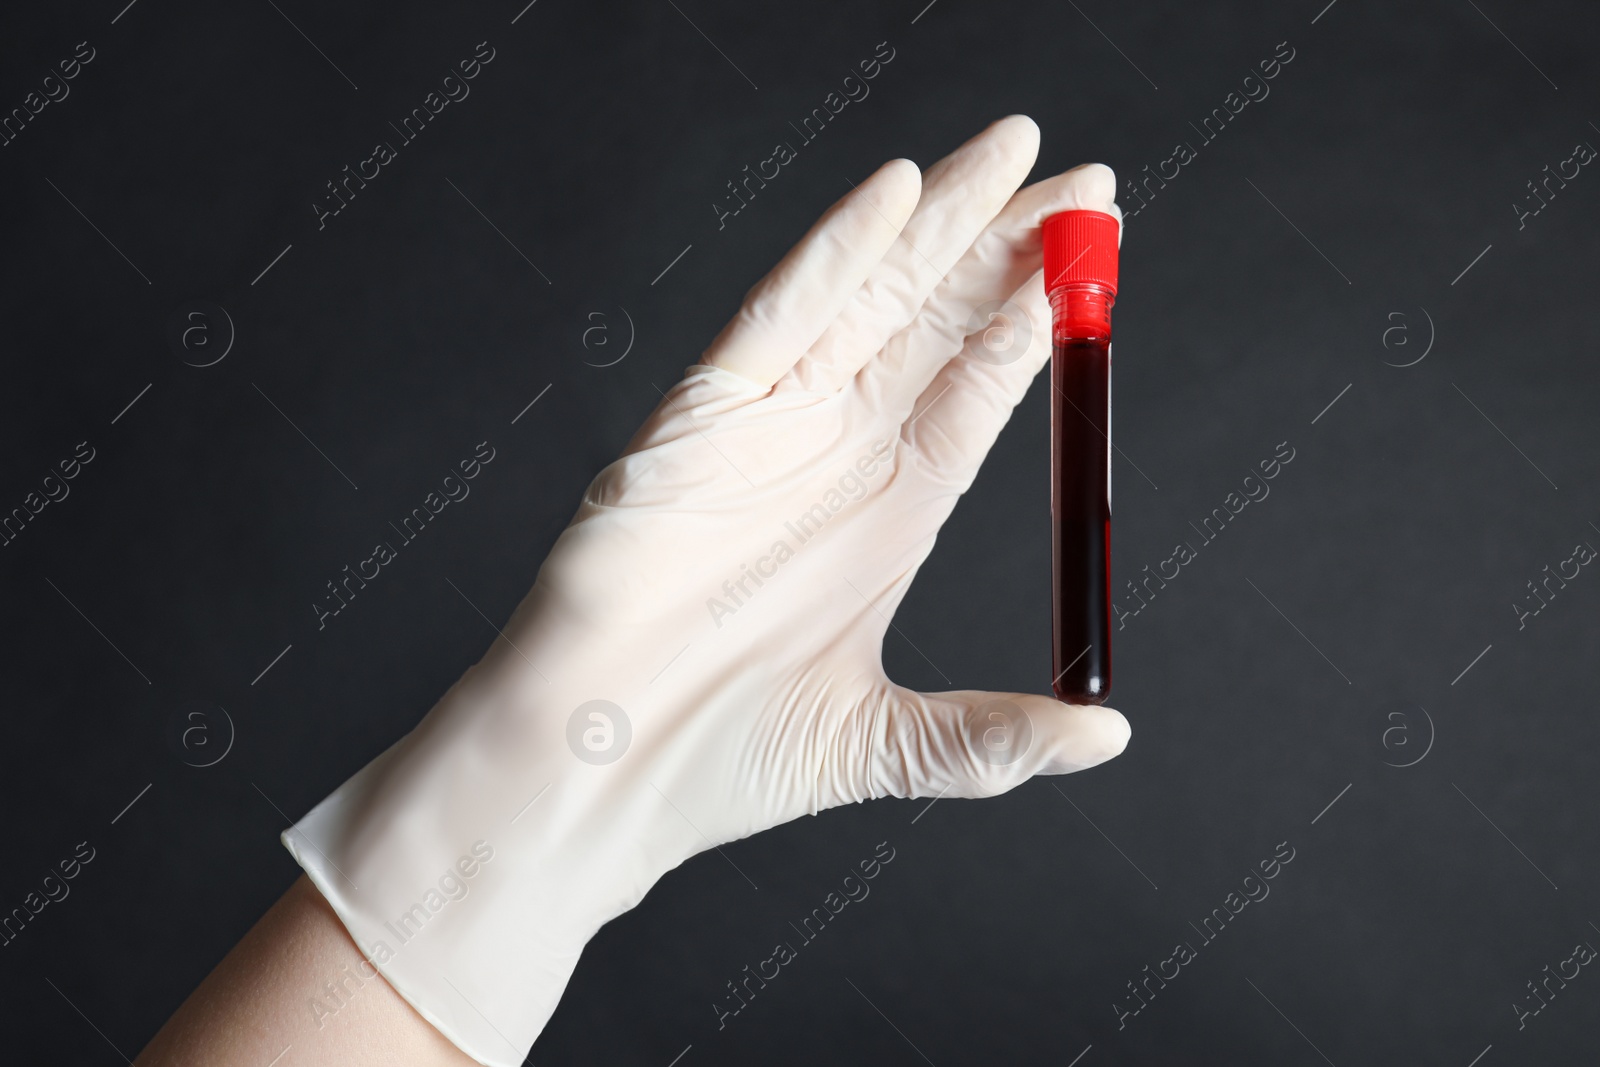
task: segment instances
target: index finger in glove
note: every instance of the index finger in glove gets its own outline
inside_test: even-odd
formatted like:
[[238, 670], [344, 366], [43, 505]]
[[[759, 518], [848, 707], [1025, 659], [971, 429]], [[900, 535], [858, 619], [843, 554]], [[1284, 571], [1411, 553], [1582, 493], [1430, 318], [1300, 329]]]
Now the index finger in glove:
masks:
[[901, 241], [881, 259], [859, 292], [795, 368], [794, 380], [800, 387], [821, 393], [840, 389], [896, 334], [917, 318], [925, 302], [1021, 185], [1035, 161], [1039, 140], [1038, 126], [1028, 117], [1015, 114], [994, 123], [930, 168], [924, 178], [922, 198], [903, 230]]
[[921, 189], [920, 171], [910, 160], [891, 160], [833, 205], [792, 249], [746, 296], [739, 310], [701, 356], [700, 363], [725, 369], [763, 387], [769, 387], [782, 377], [835, 320], [894, 243], [919, 200]]

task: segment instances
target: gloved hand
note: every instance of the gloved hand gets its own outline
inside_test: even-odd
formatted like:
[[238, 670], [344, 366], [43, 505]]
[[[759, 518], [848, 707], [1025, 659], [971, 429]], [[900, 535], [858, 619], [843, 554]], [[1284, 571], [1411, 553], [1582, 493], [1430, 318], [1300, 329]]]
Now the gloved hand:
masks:
[[[549, 1018], [585, 944], [603, 923], [636, 904], [659, 877], [694, 854], [825, 808], [875, 797], [980, 797], [1004, 792], [1035, 774], [1082, 770], [1121, 753], [1130, 731], [1116, 710], [1063, 705], [1045, 695], [907, 691], [884, 676], [880, 648], [901, 599], [1001, 427], [1049, 354], [1050, 316], [1040, 276], [1040, 220], [1070, 207], [1115, 212], [1113, 173], [1091, 164], [1016, 191], [1035, 160], [1039, 130], [1026, 116], [1000, 120], [920, 177], [910, 161], [892, 160], [836, 204], [747, 296], [739, 312], [593, 484], [499, 639], [415, 728], [284, 833], [284, 841], [374, 964], [419, 1012], [480, 1063], [517, 1067]], [[972, 319], [980, 304], [1010, 297], [1032, 326], [1025, 352], [1004, 352], [1006, 323]]]

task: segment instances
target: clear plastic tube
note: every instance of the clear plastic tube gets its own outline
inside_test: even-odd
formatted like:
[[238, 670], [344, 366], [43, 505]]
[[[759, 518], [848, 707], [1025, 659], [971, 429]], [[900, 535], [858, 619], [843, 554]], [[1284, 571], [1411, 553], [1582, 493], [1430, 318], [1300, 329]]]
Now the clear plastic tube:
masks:
[[1049, 292], [1052, 310], [1051, 409], [1051, 496], [1053, 560], [1053, 689], [1058, 699], [1073, 704], [1102, 704], [1108, 697], [1111, 681], [1110, 525], [1111, 521], [1111, 308], [1116, 295], [1109, 287], [1091, 282], [1065, 282]]

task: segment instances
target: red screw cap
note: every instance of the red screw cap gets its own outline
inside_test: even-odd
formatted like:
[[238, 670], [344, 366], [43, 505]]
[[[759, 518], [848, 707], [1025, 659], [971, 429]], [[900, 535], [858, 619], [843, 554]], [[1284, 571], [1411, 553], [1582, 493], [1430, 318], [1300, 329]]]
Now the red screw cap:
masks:
[[1091, 283], [1106, 287], [1114, 295], [1117, 288], [1119, 223], [1115, 216], [1095, 210], [1070, 210], [1050, 215], [1042, 224], [1044, 281], [1047, 294], [1068, 283]]

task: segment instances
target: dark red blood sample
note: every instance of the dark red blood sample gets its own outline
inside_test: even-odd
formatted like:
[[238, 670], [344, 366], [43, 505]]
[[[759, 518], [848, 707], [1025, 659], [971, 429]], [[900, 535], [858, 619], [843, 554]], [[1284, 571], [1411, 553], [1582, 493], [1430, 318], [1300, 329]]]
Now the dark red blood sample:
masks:
[[1102, 704], [1108, 696], [1111, 681], [1110, 504], [1111, 361], [1109, 340], [1058, 338], [1054, 341], [1051, 371], [1053, 598], [1053, 689], [1058, 699], [1073, 704]]

